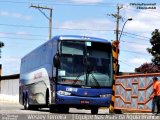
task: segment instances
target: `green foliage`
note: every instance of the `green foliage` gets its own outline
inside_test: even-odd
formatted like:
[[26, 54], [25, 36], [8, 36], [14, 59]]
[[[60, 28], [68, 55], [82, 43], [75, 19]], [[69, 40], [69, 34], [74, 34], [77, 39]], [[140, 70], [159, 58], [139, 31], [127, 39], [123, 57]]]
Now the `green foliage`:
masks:
[[0, 47], [1, 49], [4, 45], [4, 43], [0, 41]]
[[153, 56], [152, 61], [152, 63], [145, 63], [140, 66], [141, 67], [135, 68], [135, 72], [148, 73], [153, 73], [160, 72], [160, 33], [158, 29], [156, 29], [152, 32], [152, 36], [150, 40], [151, 46], [151, 48], [147, 48], [147, 51]]
[[153, 56], [152, 61], [154, 64], [159, 66], [160, 68], [160, 33], [158, 29], [155, 29], [152, 33], [152, 38], [151, 36], [150, 42], [152, 46], [151, 48], [147, 48], [147, 51]]

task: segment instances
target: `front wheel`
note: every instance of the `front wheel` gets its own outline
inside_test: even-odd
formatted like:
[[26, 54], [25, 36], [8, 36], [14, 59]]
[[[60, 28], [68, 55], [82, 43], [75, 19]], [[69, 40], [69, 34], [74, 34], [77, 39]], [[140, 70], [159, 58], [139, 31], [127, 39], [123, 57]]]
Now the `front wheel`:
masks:
[[69, 107], [65, 107], [64, 105], [64, 107], [62, 106], [50, 105], [50, 113], [69, 113]]
[[59, 109], [59, 112], [62, 113], [69, 113], [69, 107], [63, 107]]
[[98, 107], [94, 107], [96, 108], [91, 108], [91, 114], [98, 114]]

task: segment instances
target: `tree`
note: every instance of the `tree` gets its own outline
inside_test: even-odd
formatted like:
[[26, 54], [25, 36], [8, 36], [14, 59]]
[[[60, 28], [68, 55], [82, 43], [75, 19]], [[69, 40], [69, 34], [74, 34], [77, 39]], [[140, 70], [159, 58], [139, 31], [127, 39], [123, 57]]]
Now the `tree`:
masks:
[[159, 66], [160, 68], [160, 33], [158, 29], [155, 29], [152, 33], [152, 38], [151, 36], [150, 42], [152, 46], [151, 48], [147, 48], [147, 51], [153, 56], [152, 60], [152, 64], [153, 62], [154, 64]]
[[160, 72], [160, 33], [158, 29], [155, 29], [152, 33], [152, 38], [151, 36], [150, 42], [152, 46], [151, 48], [147, 48], [147, 51], [153, 56], [152, 61], [152, 63], [145, 63], [140, 66], [141, 67], [135, 68], [135, 72], [147, 73], [151, 73]]
[[157, 65], [155, 65], [151, 63], [145, 63], [140, 66], [141, 67], [135, 68], [135, 72], [148, 73], [155, 73], [160, 72], [160, 67]]

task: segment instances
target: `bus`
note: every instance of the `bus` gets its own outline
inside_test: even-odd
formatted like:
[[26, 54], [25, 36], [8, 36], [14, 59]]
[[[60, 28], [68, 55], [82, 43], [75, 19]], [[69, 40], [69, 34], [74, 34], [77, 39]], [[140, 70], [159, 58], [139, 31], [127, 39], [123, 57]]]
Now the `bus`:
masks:
[[69, 113], [69, 108], [86, 109], [90, 109], [92, 114], [98, 114], [98, 109], [101, 107], [109, 107], [111, 101], [112, 91], [113, 77], [112, 50], [112, 46], [110, 42], [105, 39], [98, 38], [94, 37], [81, 36], [71, 35], [60, 35], [54, 37], [31, 52], [29, 53], [21, 59], [20, 77], [19, 96], [19, 101], [24, 107], [24, 109], [36, 109], [45, 107], [49, 108], [51, 113], [56, 112]]

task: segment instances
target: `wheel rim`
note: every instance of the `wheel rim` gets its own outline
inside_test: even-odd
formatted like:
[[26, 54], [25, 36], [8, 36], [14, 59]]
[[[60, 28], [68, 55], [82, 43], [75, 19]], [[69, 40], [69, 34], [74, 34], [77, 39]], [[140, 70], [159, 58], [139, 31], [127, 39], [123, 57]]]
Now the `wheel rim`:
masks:
[[24, 101], [24, 109], [26, 109], [27, 110], [29, 106], [28, 98], [27, 97]]

